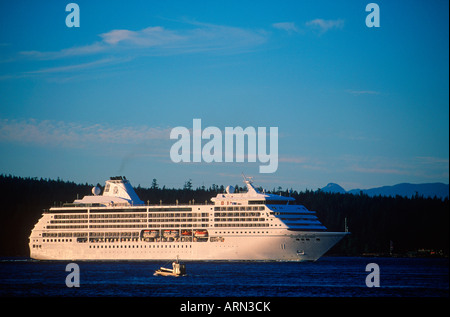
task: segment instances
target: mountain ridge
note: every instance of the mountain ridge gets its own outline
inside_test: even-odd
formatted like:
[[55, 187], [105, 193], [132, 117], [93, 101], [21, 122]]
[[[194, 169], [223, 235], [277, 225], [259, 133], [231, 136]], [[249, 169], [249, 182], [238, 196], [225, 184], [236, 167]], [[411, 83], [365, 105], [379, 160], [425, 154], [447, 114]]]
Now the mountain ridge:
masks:
[[329, 183], [324, 187], [320, 189], [325, 192], [336, 193], [348, 193], [357, 195], [361, 193], [361, 192], [370, 196], [390, 196], [394, 197], [398, 195], [401, 196], [410, 198], [416, 195], [432, 198], [437, 197], [441, 199], [449, 198], [449, 184], [446, 184], [437, 182], [435, 183], [424, 183], [418, 184], [406, 183], [402, 183], [390, 186], [384, 186], [367, 189], [352, 189], [347, 191], [339, 185], [335, 183]]

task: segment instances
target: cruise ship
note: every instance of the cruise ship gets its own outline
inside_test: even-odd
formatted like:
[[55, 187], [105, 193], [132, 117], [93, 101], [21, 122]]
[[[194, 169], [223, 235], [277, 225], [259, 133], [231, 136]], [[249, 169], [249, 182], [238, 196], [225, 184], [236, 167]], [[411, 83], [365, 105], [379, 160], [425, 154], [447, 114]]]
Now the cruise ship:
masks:
[[92, 194], [64, 205], [46, 210], [31, 232], [29, 239], [30, 257], [39, 260], [172, 260], [178, 257], [183, 260], [290, 261], [315, 261], [343, 238], [349, 232], [328, 232], [326, 228], [318, 219], [315, 213], [296, 203], [294, 198], [262, 192], [257, 189], [250, 178], [243, 177], [248, 191], [244, 193], [236, 193], [232, 186], [226, 187], [226, 192], [217, 194], [209, 203], [168, 205], [145, 203], [138, 197], [130, 183], [125, 177], [119, 176], [107, 180], [103, 191], [98, 187], [92, 188]]

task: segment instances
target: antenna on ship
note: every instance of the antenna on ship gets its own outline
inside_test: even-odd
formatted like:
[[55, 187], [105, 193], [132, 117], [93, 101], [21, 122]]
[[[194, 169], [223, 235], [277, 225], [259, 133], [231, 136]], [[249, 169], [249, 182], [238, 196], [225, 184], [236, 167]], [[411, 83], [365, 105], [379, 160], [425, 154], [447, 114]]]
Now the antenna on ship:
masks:
[[249, 184], [253, 183], [253, 177], [248, 176], [250, 177], [245, 176], [245, 175], [242, 171], [243, 179], [244, 177], [244, 182]]
[[242, 174], [244, 179], [244, 182], [247, 186], [248, 193], [259, 193], [257, 189], [256, 190], [252, 184], [253, 182], [253, 177], [246, 177], [243, 172]]

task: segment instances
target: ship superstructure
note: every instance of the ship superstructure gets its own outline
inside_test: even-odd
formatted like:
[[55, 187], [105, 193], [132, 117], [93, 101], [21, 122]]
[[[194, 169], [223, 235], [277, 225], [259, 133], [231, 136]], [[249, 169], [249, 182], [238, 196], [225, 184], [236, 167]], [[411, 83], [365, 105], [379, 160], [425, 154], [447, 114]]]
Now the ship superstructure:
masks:
[[228, 186], [225, 193], [220, 193], [211, 199], [212, 204], [157, 205], [145, 204], [139, 198], [126, 178], [119, 176], [107, 180], [102, 195], [99, 187], [93, 187], [92, 194], [76, 200], [72, 203], [46, 210], [32, 231], [29, 240], [30, 258], [44, 260], [171, 260], [178, 256], [184, 260], [268, 260], [291, 261], [315, 261], [340, 240], [348, 232], [328, 232], [326, 228], [318, 219], [314, 211], [310, 211], [303, 206], [295, 204], [294, 198], [261, 192], [256, 189], [250, 178], [243, 178], [248, 190], [244, 193], [235, 193], [233, 186]]

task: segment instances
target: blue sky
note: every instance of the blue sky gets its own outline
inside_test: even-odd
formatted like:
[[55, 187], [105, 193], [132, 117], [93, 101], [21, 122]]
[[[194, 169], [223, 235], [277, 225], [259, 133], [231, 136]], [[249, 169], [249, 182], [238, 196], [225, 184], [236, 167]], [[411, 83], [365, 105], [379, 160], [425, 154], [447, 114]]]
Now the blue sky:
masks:
[[[329, 182], [338, 183], [346, 189], [375, 187], [400, 183], [449, 182], [449, 36], [448, 1], [376, 1], [380, 9], [380, 28], [368, 28], [365, 23], [367, 1], [80, 1], [80, 28], [68, 28], [65, 23], [67, 1], [2, 1], [0, 8], [0, 173], [21, 176], [53, 178], [100, 184], [111, 175], [126, 175], [133, 185], [150, 186], [152, 178], [169, 187], [182, 187], [186, 180], [192, 179], [194, 187], [214, 184], [241, 184], [241, 172], [255, 177], [255, 182], [269, 189], [280, 186], [299, 190], [323, 187]], [[278, 170], [272, 174], [259, 174], [260, 163], [173, 163], [169, 153], [174, 140], [169, 139], [171, 129], [178, 126], [192, 128], [193, 118], [201, 118], [203, 127], [278, 127]]]

